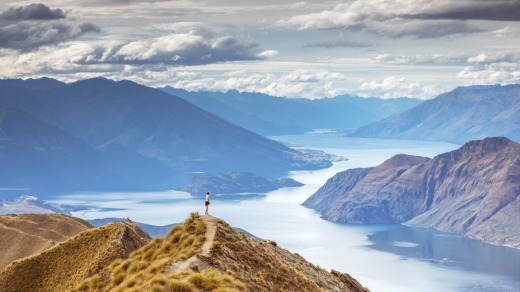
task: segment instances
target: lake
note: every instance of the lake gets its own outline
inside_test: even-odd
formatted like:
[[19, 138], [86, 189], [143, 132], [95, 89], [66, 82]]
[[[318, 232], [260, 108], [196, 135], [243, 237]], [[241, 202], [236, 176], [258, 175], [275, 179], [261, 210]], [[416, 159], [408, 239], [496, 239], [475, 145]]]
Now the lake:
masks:
[[[287, 175], [305, 184], [301, 187], [279, 189], [259, 198], [239, 201], [219, 200], [217, 194], [211, 198], [210, 214], [227, 221], [230, 225], [244, 229], [261, 238], [275, 240], [279, 246], [300, 254], [311, 262], [329, 270], [333, 269], [348, 273], [373, 291], [520, 291], [520, 250], [495, 246], [432, 230], [395, 225], [389, 226], [374, 225], [366, 226], [339, 224], [322, 220], [316, 211], [301, 206], [302, 202], [312, 194], [336, 173], [350, 168], [375, 166], [394, 155], [400, 153], [432, 157], [438, 154], [457, 149], [460, 145], [445, 143], [416, 141], [369, 139], [341, 137], [329, 132], [270, 137], [298, 148], [317, 149], [348, 158], [348, 161], [335, 162], [331, 168], [313, 171], [293, 171]], [[176, 191], [154, 193], [133, 193], [71, 194], [57, 198], [54, 202], [77, 206], [90, 206], [88, 210], [74, 212], [75, 216], [91, 219], [110, 217], [128, 217], [135, 221], [157, 225], [164, 225], [183, 221], [192, 212], [204, 213], [204, 202], [192, 200], [189, 194]]]

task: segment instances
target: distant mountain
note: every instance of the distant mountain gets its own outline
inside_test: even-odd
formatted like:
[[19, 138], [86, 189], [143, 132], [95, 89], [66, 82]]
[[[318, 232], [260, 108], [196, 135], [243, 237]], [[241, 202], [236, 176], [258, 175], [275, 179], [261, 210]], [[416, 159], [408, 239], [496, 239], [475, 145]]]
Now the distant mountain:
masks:
[[295, 187], [304, 185], [290, 178], [276, 179], [262, 177], [249, 172], [230, 172], [232, 173], [220, 174], [199, 174], [195, 176], [190, 184], [182, 189], [195, 197], [204, 197], [206, 192], [210, 191], [214, 194], [227, 194], [250, 193], [264, 193], [284, 187]]
[[391, 158], [375, 168], [349, 170], [337, 174], [306, 201], [303, 205], [318, 210], [324, 219], [340, 222], [362, 224], [385, 224], [402, 223], [416, 226], [436, 228], [443, 231], [459, 233], [472, 238], [492, 243], [520, 248], [520, 144], [502, 137], [468, 142], [457, 150], [439, 155], [432, 159], [401, 154]]
[[[0, 291], [128, 291], [224, 291], [355, 291], [363, 292], [369, 291], [350, 275], [333, 270], [329, 272], [308, 262], [302, 257], [277, 246], [275, 242], [254, 239], [214, 217], [192, 214], [185, 222], [172, 228], [164, 238], [159, 237], [152, 239], [137, 226], [130, 221], [110, 223], [102, 227], [90, 228], [40, 253], [12, 262], [0, 271]], [[16, 243], [10, 243], [9, 248], [21, 247], [32, 240], [22, 236]], [[55, 228], [46, 229], [48, 233], [61, 233], [67, 227], [54, 225]], [[31, 222], [19, 221], [20, 226], [31, 227]], [[5, 242], [4, 238], [0, 238], [0, 243]], [[42, 216], [43, 222], [48, 220]]]
[[520, 141], [520, 84], [503, 86], [482, 86], [460, 87], [450, 92], [442, 94], [432, 100], [425, 101], [417, 106], [401, 113], [359, 128], [351, 135], [358, 137], [393, 138], [402, 139], [411, 139], [437, 141], [447, 141], [461, 144], [469, 140], [493, 136], [504, 136], [516, 141]]
[[40, 253], [80, 233], [94, 227], [82, 219], [60, 214], [27, 214], [15, 215], [11, 214], [9, 215], [0, 215], [0, 251], [0, 270], [13, 261]]
[[41, 188], [51, 185], [55, 186], [68, 185], [84, 190], [112, 189], [139, 190], [166, 189], [183, 185], [187, 182], [191, 172], [213, 172], [248, 171], [272, 177], [297, 169], [316, 169], [330, 166], [331, 162], [312, 157], [234, 125], [181, 99], [158, 90], [127, 81], [117, 82], [101, 78], [96, 78], [67, 84], [50, 79], [26, 80], [0, 80], [0, 106], [4, 107], [0, 116], [3, 147], [0, 151], [0, 172], [7, 174], [1, 177], [3, 188]]
[[0, 182], [2, 197], [7, 198], [17, 197], [21, 193], [34, 193], [43, 195], [47, 192], [64, 192], [76, 190], [134, 190], [145, 189], [136, 179], [149, 181], [153, 188], [166, 187], [165, 182], [176, 172], [157, 161], [140, 155], [133, 152], [129, 154], [114, 144], [96, 149], [57, 127], [41, 121], [26, 113], [19, 110], [0, 106], [0, 174]]
[[184, 99], [204, 109], [252, 131], [265, 135], [296, 134], [319, 129], [336, 129], [353, 128], [361, 126], [417, 105], [420, 100], [407, 98], [387, 100], [375, 98], [364, 98], [353, 96], [342, 96], [312, 100], [300, 98], [287, 98], [271, 96], [259, 93], [239, 92], [235, 90], [225, 92], [211, 92], [207, 91], [191, 92], [170, 87], [166, 87], [161, 90]]

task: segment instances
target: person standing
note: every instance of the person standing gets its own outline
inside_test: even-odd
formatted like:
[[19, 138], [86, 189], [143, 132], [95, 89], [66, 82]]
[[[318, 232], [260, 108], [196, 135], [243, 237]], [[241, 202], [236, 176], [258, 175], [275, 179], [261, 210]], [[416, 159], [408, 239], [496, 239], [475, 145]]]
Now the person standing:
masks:
[[207, 192], [206, 194], [205, 201], [205, 205], [206, 209], [205, 210], [205, 214], [208, 214], [208, 210], [210, 202], [210, 192]]

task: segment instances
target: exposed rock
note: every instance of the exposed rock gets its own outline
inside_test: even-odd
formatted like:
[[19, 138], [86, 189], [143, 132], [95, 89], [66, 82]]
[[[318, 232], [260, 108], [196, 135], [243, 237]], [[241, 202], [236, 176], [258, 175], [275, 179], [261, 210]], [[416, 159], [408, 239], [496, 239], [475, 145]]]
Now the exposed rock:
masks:
[[410, 225], [435, 228], [443, 231], [459, 233], [472, 238], [492, 243], [520, 248], [520, 144], [503, 137], [468, 142], [457, 150], [439, 155], [432, 159], [399, 154], [373, 169], [351, 170], [339, 173], [305, 202], [305, 206], [319, 210], [325, 219], [338, 222], [368, 224], [381, 223], [405, 223]]

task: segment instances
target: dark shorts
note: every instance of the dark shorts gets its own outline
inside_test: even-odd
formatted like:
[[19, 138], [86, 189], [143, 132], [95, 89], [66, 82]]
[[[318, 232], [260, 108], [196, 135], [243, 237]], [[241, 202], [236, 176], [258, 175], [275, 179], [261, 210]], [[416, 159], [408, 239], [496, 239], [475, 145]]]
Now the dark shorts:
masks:
[[207, 206], [211, 203], [209, 201], [205, 201], [205, 206]]

